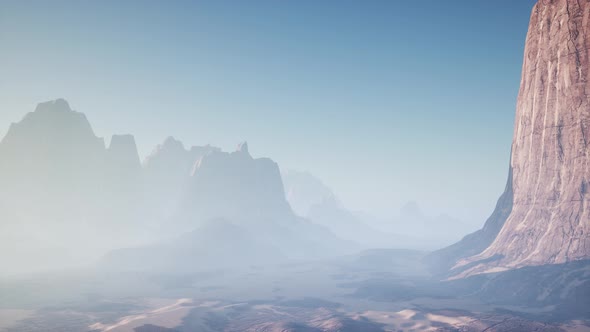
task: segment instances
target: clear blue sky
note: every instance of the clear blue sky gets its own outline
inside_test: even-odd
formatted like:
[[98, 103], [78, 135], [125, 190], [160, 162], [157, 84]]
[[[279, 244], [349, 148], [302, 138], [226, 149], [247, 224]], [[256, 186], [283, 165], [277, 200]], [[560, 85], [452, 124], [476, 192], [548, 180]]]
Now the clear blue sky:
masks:
[[283, 167], [310, 171], [331, 186], [348, 206], [379, 214], [392, 213], [407, 201], [414, 200], [433, 213], [445, 212], [480, 225], [491, 211], [505, 183], [524, 43], [533, 0], [455, 1], [162, 1], [1, 1], [0, 6], [0, 135], [38, 102], [63, 97], [76, 109], [86, 113], [98, 135], [108, 137], [114, 133], [134, 133], [143, 156], [170, 134], [190, 145], [210, 143], [231, 150], [241, 140], [248, 140], [253, 156], [270, 156]]

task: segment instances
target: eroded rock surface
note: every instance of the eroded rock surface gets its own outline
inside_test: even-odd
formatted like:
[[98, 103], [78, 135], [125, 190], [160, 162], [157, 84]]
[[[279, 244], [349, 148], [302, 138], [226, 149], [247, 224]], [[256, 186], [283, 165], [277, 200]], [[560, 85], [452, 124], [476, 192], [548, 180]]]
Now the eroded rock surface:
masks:
[[512, 211], [494, 241], [483, 252], [458, 262], [454, 269], [462, 269], [462, 275], [497, 271], [531, 265], [556, 264], [590, 258], [590, 207], [590, 181], [590, 110], [589, 89], [590, 2], [585, 0], [538, 1], [533, 10], [526, 42], [521, 84], [519, 93], [511, 158], [513, 199]]

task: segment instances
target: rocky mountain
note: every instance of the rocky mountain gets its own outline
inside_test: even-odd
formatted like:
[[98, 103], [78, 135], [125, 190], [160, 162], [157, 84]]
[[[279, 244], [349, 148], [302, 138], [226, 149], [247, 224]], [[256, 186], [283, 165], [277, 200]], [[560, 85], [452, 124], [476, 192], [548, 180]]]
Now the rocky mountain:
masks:
[[167, 137], [163, 143], [157, 146], [151, 154], [147, 157], [143, 163], [145, 198], [152, 209], [154, 219], [159, 220], [167, 220], [176, 215], [180, 208], [180, 204], [187, 189], [187, 185], [191, 176], [194, 167], [201, 157], [211, 152], [220, 152], [220, 149], [209, 145], [205, 146], [194, 146], [189, 149], [184, 148], [183, 143], [172, 137]]
[[286, 215], [292, 215], [291, 209], [285, 198], [283, 184], [281, 179], [278, 165], [269, 158], [253, 158], [249, 153], [247, 143], [242, 143], [236, 151], [230, 153], [218, 151], [214, 151], [205, 155], [195, 164], [189, 180], [187, 193], [184, 202], [184, 211], [190, 218], [205, 220], [220, 217], [232, 220], [239, 219], [263, 219], [268, 218], [281, 220]]
[[[102, 138], [97, 137], [84, 114], [73, 110], [64, 99], [40, 103], [33, 112], [27, 113], [20, 122], [12, 124], [0, 144], [0, 199], [4, 207], [0, 212], [3, 234], [12, 243], [9, 250], [2, 253], [20, 252], [18, 265], [36, 267], [51, 265], [60, 266], [71, 261], [71, 256], [79, 256], [86, 250], [93, 251], [100, 247], [107, 247], [122, 239], [111, 235], [114, 229], [120, 234], [125, 234], [139, 218], [137, 208], [140, 201], [137, 196], [141, 189], [141, 169], [134, 139], [132, 135], [114, 135], [108, 149]], [[67, 248], [75, 245], [85, 249], [68, 253]], [[3, 257], [5, 263], [12, 257]]]
[[[348, 252], [356, 247], [351, 243], [341, 240], [326, 228], [294, 215], [286, 199], [278, 165], [269, 158], [253, 158], [249, 153], [247, 143], [241, 143], [235, 152], [209, 151], [196, 162], [183, 190], [178, 212], [166, 224], [166, 228], [173, 228], [180, 235], [152, 246], [143, 246], [111, 252], [102, 262], [103, 267], [148, 270], [163, 269], [169, 272], [178, 272], [188, 268], [197, 269], [243, 266], [277, 262], [279, 258], [286, 259], [318, 258]], [[196, 243], [190, 247], [182, 243]]]
[[185, 148], [183, 143], [177, 140], [173, 137], [168, 137], [162, 144], [158, 145], [150, 155], [146, 157], [143, 166], [148, 176], [157, 177], [166, 177], [179, 176], [186, 177], [190, 176], [196, 162], [203, 156], [211, 152], [221, 152], [220, 148], [214, 147], [209, 145], [203, 146], [193, 146], [189, 149]]
[[467, 237], [460, 243], [435, 254], [443, 256], [450, 252], [454, 258], [466, 257], [450, 264], [461, 276], [537, 265], [566, 263], [590, 258], [590, 196], [588, 192], [590, 177], [590, 101], [588, 93], [590, 75], [589, 58], [590, 32], [590, 5], [589, 1], [564, 0], [538, 1], [533, 9], [526, 41], [523, 70], [517, 105], [514, 135], [511, 154], [509, 184], [494, 213], [482, 231]]
[[134, 137], [130, 135], [113, 135], [109, 148], [105, 148], [104, 139], [97, 137], [84, 114], [73, 110], [64, 99], [40, 103], [34, 112], [29, 113], [19, 122], [11, 125], [6, 135], [0, 143], [0, 178], [3, 184], [0, 190], [4, 201], [11, 201], [17, 205], [24, 204], [37, 208], [49, 205], [56, 208], [63, 204], [70, 210], [73, 202], [90, 201], [97, 203], [104, 199], [110, 189], [109, 184], [117, 184], [119, 189], [126, 189], [121, 186], [130, 181], [136, 181], [141, 171], [141, 167]]
[[[46, 254], [52, 252], [61, 259], [70, 247], [93, 249], [93, 255], [107, 248], [137, 246], [137, 252], [150, 252], [154, 247], [142, 245], [147, 241], [156, 241], [159, 254], [153, 257], [168, 257], [163, 261], [178, 262], [190, 255], [204, 266], [215, 266], [214, 261], [230, 262], [230, 252], [238, 261], [253, 263], [268, 258], [270, 253], [291, 258], [316, 257], [336, 253], [352, 244], [336, 237], [327, 229], [295, 215], [286, 199], [278, 165], [269, 158], [253, 158], [249, 153], [247, 143], [241, 144], [235, 152], [228, 153], [211, 146], [196, 146], [186, 149], [182, 143], [171, 137], [166, 139], [141, 165], [134, 137], [130, 135], [114, 135], [107, 149], [103, 139], [96, 136], [84, 114], [72, 110], [64, 99], [39, 104], [35, 111], [26, 115], [21, 122], [13, 124], [0, 144], [0, 197], [2, 226], [3, 238], [9, 239], [12, 250], [22, 249], [28, 254], [19, 256], [26, 265], [39, 266], [37, 259], [52, 263]], [[198, 241], [201, 247], [184, 248], [182, 242]], [[214, 249], [205, 245], [216, 246], [217, 257], [210, 257]], [[38, 253], [38, 257], [29, 261], [28, 253]], [[164, 253], [179, 254], [176, 260]], [[189, 250], [183, 256], [179, 253], [184, 249]], [[85, 255], [82, 249], [75, 254]]]
[[[104, 140], [96, 137], [84, 114], [71, 110], [67, 102], [62, 99], [39, 104], [34, 112], [28, 113], [19, 123], [13, 123], [0, 143], [0, 176], [2, 180], [1, 196], [4, 201], [11, 201], [15, 204], [26, 203], [18, 198], [24, 195], [28, 196], [27, 201], [32, 205], [36, 203], [41, 204], [49, 198], [66, 202], [87, 193], [95, 191], [98, 181], [86, 175], [99, 173], [104, 164], [105, 154]], [[37, 190], [43, 187], [43, 191]]]

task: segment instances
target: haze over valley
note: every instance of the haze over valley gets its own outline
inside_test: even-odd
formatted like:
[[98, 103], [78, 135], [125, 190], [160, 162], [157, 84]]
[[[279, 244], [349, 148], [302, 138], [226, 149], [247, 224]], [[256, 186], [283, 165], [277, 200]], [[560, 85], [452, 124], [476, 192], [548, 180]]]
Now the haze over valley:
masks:
[[[414, 4], [379, 2], [360, 4], [291, 2], [228, 6], [209, 3], [135, 3], [37, 3], [32, 10], [10, 2], [0, 4], [0, 27], [11, 27], [21, 39], [0, 34], [0, 40], [11, 47], [0, 59], [15, 84], [7, 85], [0, 124], [7, 127], [0, 148], [0, 331], [177, 332], [258, 331], [262, 332], [429, 331], [590, 331], [590, 101], [587, 91], [590, 80], [590, 1], [542, 1], [446, 4], [431, 1], [420, 16]], [[523, 60], [515, 112], [512, 142], [504, 142], [485, 105], [499, 101], [461, 93], [465, 108], [453, 113], [439, 101], [454, 96], [452, 85], [472, 89], [452, 80], [471, 77], [449, 54], [460, 57], [488, 44], [504, 45], [510, 37], [494, 39], [487, 28], [522, 30]], [[28, 62], [26, 49], [54, 41], [56, 47], [38, 54], [47, 69], [63, 60], [96, 61], [98, 53], [86, 58], [84, 48], [61, 43], [70, 39], [105, 46], [103, 61], [116, 52], [120, 71], [88, 76], [80, 74], [88, 69], [99, 72], [102, 64], [80, 68], [79, 81], [111, 79], [112, 96], [95, 90], [91, 99], [66, 77], [77, 71], [65, 65], [63, 79], [54, 76], [55, 85], [43, 85], [47, 72], [38, 71], [39, 82], [19, 86], [38, 65], [9, 67], [9, 59]], [[161, 94], [145, 92], [146, 109], [131, 108], [114, 117], [112, 110], [71, 104], [67, 93], [37, 100], [35, 107], [4, 123], [15, 107], [38, 96], [67, 90], [84, 105], [94, 97], [98, 106], [108, 102], [121, 111], [130, 102], [115, 89], [120, 77], [137, 79], [137, 91], [149, 84], [160, 87]], [[417, 123], [409, 107], [393, 122], [383, 110], [392, 89], [401, 104], [422, 102], [432, 118]], [[209, 97], [218, 101], [217, 107], [183, 109], [181, 100], [160, 108], [169, 92], [205, 105]], [[493, 67], [500, 59], [501, 50], [489, 51], [470, 63]], [[505, 76], [500, 72], [472, 80], [502, 96], [499, 89], [489, 88]], [[103, 138], [95, 131], [94, 118], [100, 128], [140, 128], [140, 135], [125, 130]], [[193, 93], [199, 77], [186, 81], [184, 75], [198, 67], [210, 83]], [[233, 69], [231, 78], [211, 74], [202, 63]], [[337, 78], [343, 68], [356, 71], [363, 84]], [[287, 108], [275, 113], [257, 107], [278, 101]], [[403, 37], [408, 26], [419, 41], [432, 43], [425, 47]], [[235, 47], [241, 51], [212, 57], [206, 52]], [[190, 46], [203, 52], [190, 61], [185, 58]], [[388, 69], [379, 65], [397, 67], [397, 77], [385, 80]], [[380, 38], [396, 38], [398, 48], [390, 49]], [[148, 82], [139, 68], [161, 74]], [[125, 48], [118, 37], [129, 36], [135, 47]], [[480, 144], [489, 133], [498, 135], [491, 145]], [[152, 38], [161, 46], [141, 54]], [[300, 23], [306, 16], [319, 39]], [[334, 97], [337, 113], [326, 103], [326, 96]], [[438, 91], [429, 84], [446, 76]], [[499, 157], [491, 146], [500, 146], [507, 158]], [[476, 218], [485, 205], [491, 207], [484, 218]], [[116, 28], [103, 25], [106, 12]], [[168, 132], [147, 150], [164, 128]], [[268, 89], [264, 99], [257, 94], [262, 86]], [[456, 77], [445, 71], [446, 65], [455, 68]], [[497, 200], [486, 201], [491, 187]], [[449, 26], [438, 24], [442, 16], [450, 20]], [[408, 84], [391, 88], [397, 78]], [[406, 66], [417, 58], [424, 66]], [[337, 98], [334, 88], [349, 91]], [[49, 16], [56, 22], [42, 28]], [[158, 57], [159, 66], [148, 65]]]

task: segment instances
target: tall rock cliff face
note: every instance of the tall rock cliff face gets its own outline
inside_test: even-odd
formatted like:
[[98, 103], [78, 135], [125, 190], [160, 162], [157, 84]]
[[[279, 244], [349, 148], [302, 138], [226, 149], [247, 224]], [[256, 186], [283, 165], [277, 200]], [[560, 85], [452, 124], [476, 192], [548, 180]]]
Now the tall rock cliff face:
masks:
[[480, 253], [459, 261], [455, 266], [464, 275], [508, 269], [531, 265], [556, 264], [590, 258], [590, 89], [589, 85], [590, 73], [589, 53], [590, 41], [590, 2], [586, 0], [542, 0], [537, 3], [533, 10], [526, 42], [521, 84], [518, 99], [514, 135], [511, 158], [513, 201], [511, 212], [498, 234], [490, 245]]

